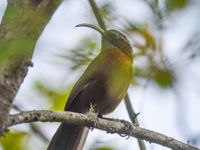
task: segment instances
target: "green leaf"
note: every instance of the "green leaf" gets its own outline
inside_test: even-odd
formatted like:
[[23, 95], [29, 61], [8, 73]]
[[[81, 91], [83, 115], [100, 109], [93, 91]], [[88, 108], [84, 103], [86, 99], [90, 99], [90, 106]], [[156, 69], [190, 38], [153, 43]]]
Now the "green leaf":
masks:
[[71, 54], [68, 56], [67, 57], [71, 62], [72, 60], [73, 65], [72, 68], [73, 70], [80, 69], [80, 67], [84, 67], [87, 66], [98, 53], [99, 51], [99, 47], [97, 43], [93, 41], [95, 40], [90, 38], [86, 38], [84, 39], [80, 42], [81, 44], [76, 47], [78, 48], [76, 48], [72, 50], [71, 49]]
[[115, 150], [113, 148], [107, 147], [101, 147], [99, 148], [94, 149], [96, 150]]
[[175, 10], [184, 8], [188, 2], [188, 0], [166, 0], [166, 7], [168, 11], [174, 11]]
[[63, 110], [68, 98], [72, 88], [72, 86], [68, 87], [67, 89], [63, 91], [64, 90], [60, 91], [57, 91], [53, 89], [51, 89], [45, 85], [40, 82], [36, 82], [35, 85], [36, 89], [43, 94], [49, 98], [50, 104], [51, 105], [50, 109], [57, 110]]
[[109, 2], [107, 2], [99, 8], [101, 14], [104, 19], [109, 19], [110, 16], [111, 18], [111, 14], [113, 10], [112, 4]]
[[152, 77], [155, 82], [162, 87], [168, 87], [172, 85], [174, 80], [174, 77], [171, 71], [166, 69], [154, 68], [153, 71], [153, 77]]
[[27, 133], [25, 132], [8, 132], [10, 133], [6, 133], [5, 136], [6, 137], [1, 137], [0, 139], [0, 143], [3, 148], [3, 150], [23, 150], [27, 149], [27, 140], [26, 142]]
[[149, 49], [153, 51], [157, 50], [156, 49], [156, 40], [154, 36], [151, 32], [147, 27], [143, 27], [142, 25], [136, 25], [132, 23], [129, 23], [129, 29], [128, 27], [127, 32], [130, 32], [137, 33], [143, 38], [145, 42], [144, 41], [144, 45], [133, 45], [135, 46], [143, 52], [148, 50]]
[[64, 110], [64, 108], [68, 98], [71, 91], [71, 87], [69, 88], [65, 91], [60, 93], [55, 93], [54, 97], [51, 98], [51, 109], [56, 110]]

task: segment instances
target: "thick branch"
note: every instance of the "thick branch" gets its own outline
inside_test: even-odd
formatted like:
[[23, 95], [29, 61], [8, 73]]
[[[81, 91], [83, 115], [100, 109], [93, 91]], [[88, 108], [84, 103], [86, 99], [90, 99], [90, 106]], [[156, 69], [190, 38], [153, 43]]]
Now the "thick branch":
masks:
[[[15, 96], [27, 72], [28, 68], [31, 64], [30, 58], [29, 57], [26, 57], [22, 60], [18, 60], [20, 61], [16, 62], [17, 61], [10, 63], [10, 68], [5, 68], [3, 74], [0, 74], [0, 137], [3, 131], [4, 133], [6, 129], [6, 122], [9, 114], [8, 114]], [[11, 68], [13, 69], [10, 69]]]
[[174, 150], [200, 150], [200, 149], [194, 147], [187, 144], [185, 144], [175, 139], [156, 132], [141, 128], [137, 127], [130, 129], [126, 124], [122, 123], [124, 121], [113, 121], [99, 118], [91, 117], [90, 114], [87, 115], [71, 112], [55, 111], [45, 110], [41, 110], [37, 111], [30, 111], [19, 113], [14, 115], [10, 115], [8, 119], [8, 126], [11, 126], [23, 123], [36, 122], [34, 121], [49, 122], [63, 122], [68, 124], [85, 125], [83, 126], [93, 127], [98, 129], [103, 130], [109, 133], [115, 133], [128, 135], [148, 141], [151, 143], [156, 143], [170, 148]]
[[8, 0], [8, 5], [4, 16], [1, 24], [0, 31], [0, 64], [0, 137], [3, 133], [7, 122], [8, 114], [9, 116], [9, 111], [12, 106], [13, 101], [16, 94], [23, 80], [27, 73], [28, 67], [31, 63], [31, 57], [33, 49], [37, 39], [53, 13], [59, 4], [60, 4], [61, 0], [40, 0], [35, 1], [31, 0]]

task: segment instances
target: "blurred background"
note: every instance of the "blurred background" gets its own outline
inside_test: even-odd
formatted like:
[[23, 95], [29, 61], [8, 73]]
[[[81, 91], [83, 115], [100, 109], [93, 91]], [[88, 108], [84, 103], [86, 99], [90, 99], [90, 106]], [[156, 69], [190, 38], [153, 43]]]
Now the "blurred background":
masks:
[[[159, 132], [195, 146], [200, 147], [200, 118], [198, 117], [200, 113], [200, 37], [200, 0], [128, 0], [124, 1], [120, 0], [96, 0], [108, 28], [111, 28], [119, 30], [126, 34], [131, 43], [135, 56], [133, 68], [134, 74], [129, 90], [130, 98], [136, 113], [140, 113], [138, 117], [141, 127]], [[99, 33], [90, 29], [84, 28], [75, 28], [75, 25], [82, 23], [88, 23], [97, 25], [97, 23], [90, 6], [87, 0], [64, 0], [52, 17], [39, 38], [35, 47], [32, 59], [34, 66], [29, 68], [28, 74], [25, 79], [15, 99], [13, 108], [11, 113], [16, 113], [22, 110], [36, 110], [40, 109], [63, 110], [66, 101], [72, 87], [90, 62], [100, 51], [101, 38]], [[58, 123], [38, 123], [24, 124], [12, 127], [6, 137], [0, 139], [0, 150], [45, 150], [49, 141], [59, 125]], [[90, 132], [85, 145], [84, 150], [135, 150], [139, 149], [135, 138], [123, 138], [116, 134], [111, 135], [99, 130], [94, 129]], [[107, 115], [107, 117], [129, 120], [126, 108], [123, 101], [112, 114]], [[168, 148], [146, 142], [147, 150], [168, 150]], [[2, 17], [6, 8], [7, 4], [6, 0], [1, 0], [0, 7], [0, 18]]]

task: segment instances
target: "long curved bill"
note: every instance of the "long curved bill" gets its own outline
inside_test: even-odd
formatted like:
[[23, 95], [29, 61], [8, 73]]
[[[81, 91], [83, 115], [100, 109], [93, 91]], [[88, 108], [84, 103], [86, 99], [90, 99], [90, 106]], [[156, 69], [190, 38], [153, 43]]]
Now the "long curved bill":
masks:
[[104, 35], [104, 33], [105, 31], [101, 29], [96, 26], [90, 24], [84, 23], [83, 24], [79, 24], [74, 27], [88, 27], [93, 29], [97, 31], [103, 35]]

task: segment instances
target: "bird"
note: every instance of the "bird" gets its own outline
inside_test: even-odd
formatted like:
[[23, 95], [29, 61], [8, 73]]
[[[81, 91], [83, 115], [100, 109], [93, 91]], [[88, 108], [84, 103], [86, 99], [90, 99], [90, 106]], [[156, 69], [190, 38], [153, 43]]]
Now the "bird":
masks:
[[[84, 72], [76, 83], [72, 89], [65, 106], [65, 111], [69, 111], [86, 114], [89, 110], [91, 105], [95, 107], [93, 108], [100, 118], [101, 117], [106, 114], [113, 112], [125, 96], [130, 83], [132, 78], [132, 74], [133, 54], [131, 46], [126, 36], [117, 30], [113, 29], [107, 30], [102, 30], [102, 29], [90, 24], [80, 24], [75, 27], [88, 27], [93, 29], [97, 31], [101, 34], [102, 38], [101, 45], [101, 51], [88, 66]], [[51, 140], [47, 150], [82, 150], [88, 134], [89, 128], [84, 126], [69, 124], [62, 123], [59, 127]]]

